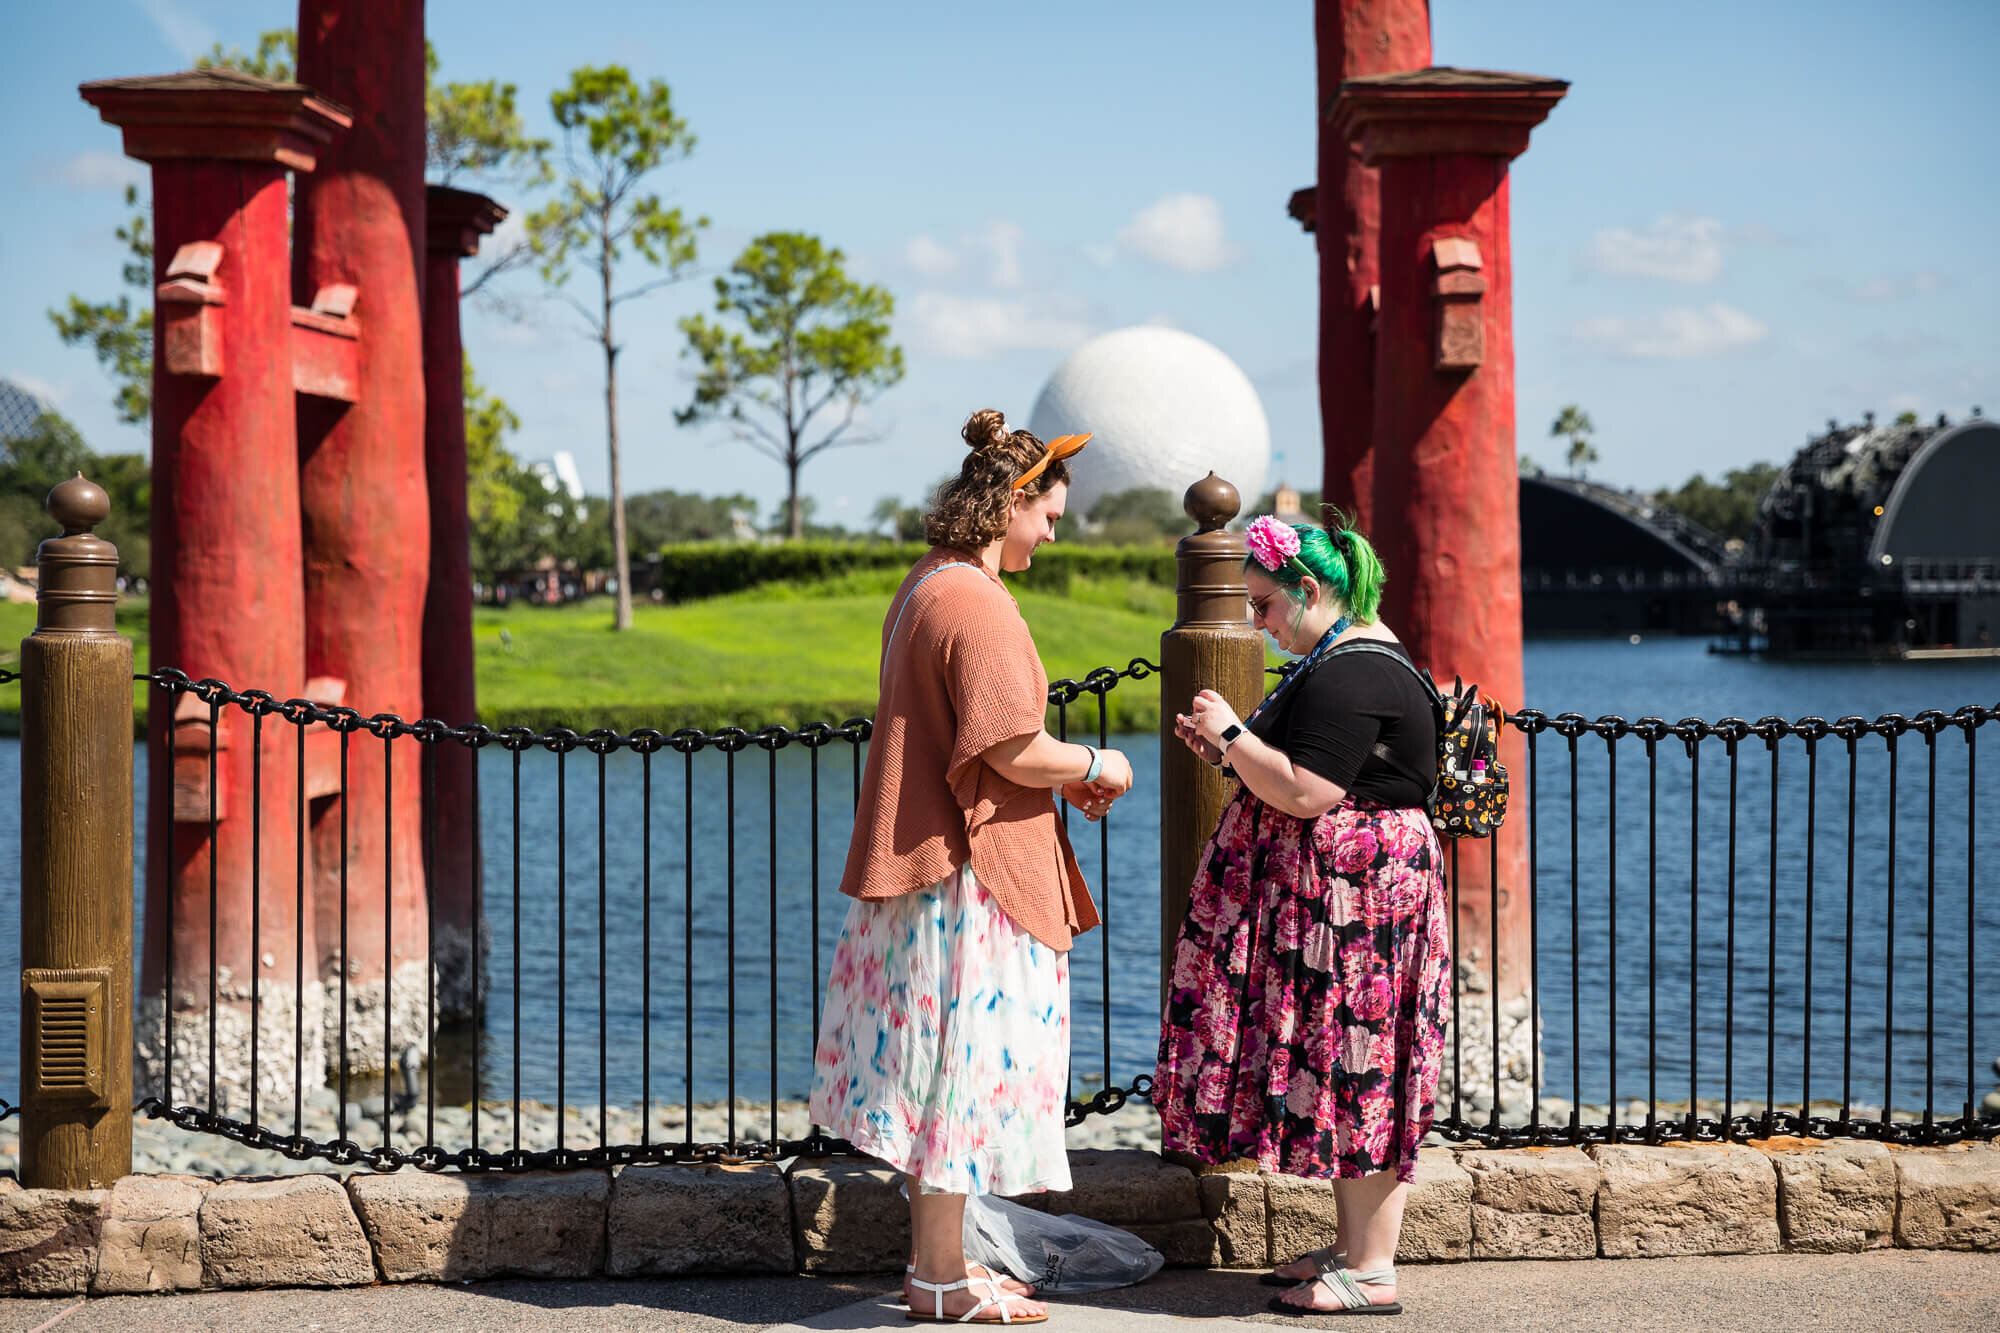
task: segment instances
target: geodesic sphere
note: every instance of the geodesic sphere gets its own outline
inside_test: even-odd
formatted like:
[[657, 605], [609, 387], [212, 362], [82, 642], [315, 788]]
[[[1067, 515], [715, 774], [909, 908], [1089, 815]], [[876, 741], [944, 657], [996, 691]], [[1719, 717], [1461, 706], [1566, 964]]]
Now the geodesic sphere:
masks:
[[1143, 325], [1104, 334], [1079, 347], [1053, 372], [1034, 405], [1028, 428], [1045, 440], [1067, 433], [1092, 432], [1090, 445], [1070, 462], [1072, 480], [1067, 509], [1082, 517], [1103, 496], [1139, 487], [1156, 487], [1170, 492], [1178, 505], [1187, 487], [1212, 471], [1235, 486], [1247, 506], [1264, 493], [1270, 460], [1270, 430], [1253, 383], [1228, 356], [1208, 342], [1180, 330]]

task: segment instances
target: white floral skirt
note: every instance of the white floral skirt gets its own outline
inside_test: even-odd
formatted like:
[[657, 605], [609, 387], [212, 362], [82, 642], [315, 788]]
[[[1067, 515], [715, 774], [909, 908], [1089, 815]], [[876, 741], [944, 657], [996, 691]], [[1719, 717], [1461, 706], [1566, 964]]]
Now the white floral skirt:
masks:
[[1071, 1187], [1063, 1125], [1069, 1051], [1068, 958], [1021, 930], [976, 881], [969, 866], [935, 885], [891, 899], [852, 901], [834, 956], [816, 1049], [811, 1111], [813, 1122], [912, 1177], [928, 1192], [1011, 1195]]

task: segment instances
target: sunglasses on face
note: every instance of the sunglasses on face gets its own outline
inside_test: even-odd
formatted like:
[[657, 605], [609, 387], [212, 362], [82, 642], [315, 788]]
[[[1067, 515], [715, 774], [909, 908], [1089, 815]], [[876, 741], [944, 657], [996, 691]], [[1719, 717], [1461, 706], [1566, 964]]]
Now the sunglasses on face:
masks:
[[1270, 605], [1280, 594], [1275, 591], [1261, 598], [1253, 598], [1247, 600], [1253, 621], [1263, 619]]

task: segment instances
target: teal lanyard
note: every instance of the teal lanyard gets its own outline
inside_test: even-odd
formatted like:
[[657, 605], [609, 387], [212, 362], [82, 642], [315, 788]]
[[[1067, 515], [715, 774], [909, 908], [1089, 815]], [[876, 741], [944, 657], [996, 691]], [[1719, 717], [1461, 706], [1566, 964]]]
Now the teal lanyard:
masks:
[[1271, 706], [1287, 688], [1304, 676], [1332, 645], [1354, 622], [1349, 616], [1339, 617], [1308, 654], [1291, 667], [1245, 720], [1246, 725]]

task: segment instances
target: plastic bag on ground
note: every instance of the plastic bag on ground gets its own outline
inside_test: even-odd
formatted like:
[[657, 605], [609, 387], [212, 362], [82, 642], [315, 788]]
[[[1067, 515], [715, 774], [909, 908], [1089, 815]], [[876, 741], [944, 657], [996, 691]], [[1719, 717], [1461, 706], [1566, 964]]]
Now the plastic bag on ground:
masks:
[[992, 1195], [969, 1195], [964, 1212], [963, 1242], [966, 1259], [1036, 1286], [1040, 1295], [1090, 1292], [1136, 1284], [1150, 1278], [1164, 1266], [1163, 1254], [1136, 1236], [1112, 1226], [1072, 1214], [1056, 1217]]

